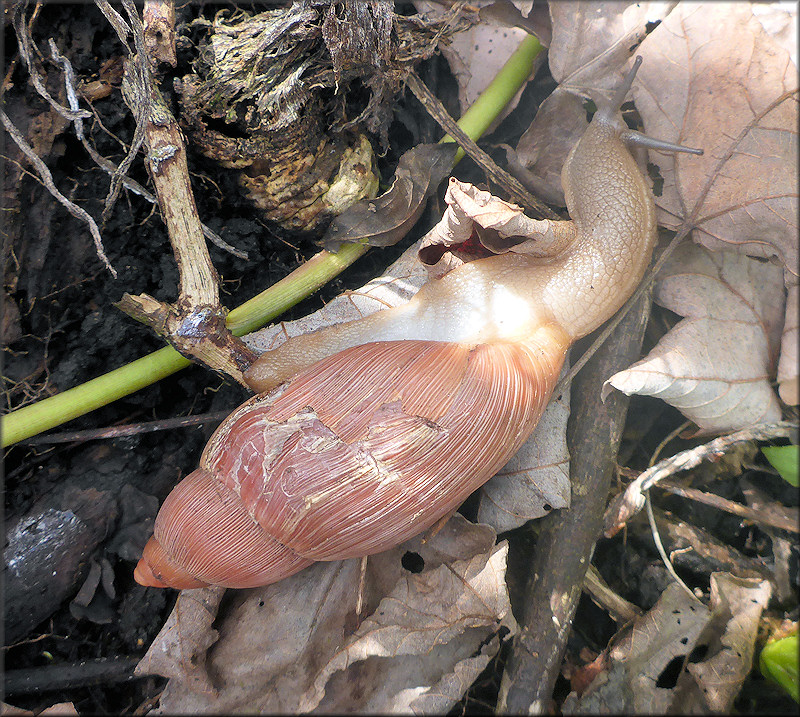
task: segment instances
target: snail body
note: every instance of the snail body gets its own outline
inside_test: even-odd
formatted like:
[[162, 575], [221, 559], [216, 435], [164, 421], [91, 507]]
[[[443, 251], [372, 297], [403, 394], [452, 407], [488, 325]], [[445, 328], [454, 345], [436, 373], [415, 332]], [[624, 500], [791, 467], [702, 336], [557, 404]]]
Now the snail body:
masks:
[[609, 104], [600, 108], [565, 163], [561, 176], [572, 222], [541, 222], [542, 235], [551, 238], [540, 256], [504, 254], [471, 262], [424, 286], [406, 305], [294, 338], [256, 361], [244, 376], [259, 394], [243, 404], [218, 427], [200, 458], [200, 467], [181, 482], [166, 499], [134, 576], [144, 585], [190, 588], [209, 584], [237, 587], [263, 586], [288, 576], [316, 561], [360, 557], [385, 550], [421, 532], [452, 511], [505, 464], [529, 436], [545, 408], [571, 342], [599, 326], [621, 307], [641, 280], [655, 243], [655, 210], [652, 195], [626, 144], [634, 142], [672, 152], [685, 149], [652, 141], [628, 130], [618, 112], [639, 65], [639, 59]]

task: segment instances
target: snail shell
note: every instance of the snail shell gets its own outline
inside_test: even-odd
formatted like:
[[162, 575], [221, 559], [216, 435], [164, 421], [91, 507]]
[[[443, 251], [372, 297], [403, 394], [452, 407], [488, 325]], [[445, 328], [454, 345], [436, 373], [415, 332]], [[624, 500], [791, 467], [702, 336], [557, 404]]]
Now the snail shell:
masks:
[[186, 588], [210, 584], [245, 588], [277, 581], [316, 561], [350, 558], [380, 552], [424, 530], [450, 512], [499, 469], [527, 438], [545, 407], [560, 370], [570, 338], [554, 324], [540, 329], [526, 342], [499, 342], [477, 345], [412, 340], [369, 343], [342, 351], [313, 365], [280, 388], [247, 401], [219, 426], [201, 457], [200, 468], [185, 478], [167, 499], [156, 520], [155, 531], [135, 572], [142, 584]]

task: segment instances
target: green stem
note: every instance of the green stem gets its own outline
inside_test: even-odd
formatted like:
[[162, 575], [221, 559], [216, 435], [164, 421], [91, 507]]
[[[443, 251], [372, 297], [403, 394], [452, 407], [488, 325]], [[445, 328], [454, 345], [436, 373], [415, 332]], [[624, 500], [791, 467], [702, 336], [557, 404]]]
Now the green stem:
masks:
[[[136, 391], [186, 367], [191, 363], [171, 347], [166, 347], [71, 389], [4, 415], [0, 424], [3, 448], [80, 416]], [[337, 253], [321, 252], [283, 279], [229, 313], [227, 323], [233, 333], [240, 336], [259, 328], [317, 290], [364, 254], [368, 248], [364, 245], [344, 244]], [[473, 140], [477, 140], [517, 92], [531, 73], [534, 59], [541, 49], [539, 42], [531, 36], [523, 41], [489, 86], [457, 123]], [[458, 160], [464, 155], [459, 149]]]
[[[521, 88], [531, 73], [535, 59], [543, 48], [536, 37], [529, 35], [522, 42], [493, 80], [469, 108], [464, 113], [458, 121], [459, 126], [472, 140], [477, 141]], [[459, 149], [456, 155], [456, 162], [464, 157], [464, 149]], [[441, 142], [454, 142], [453, 138], [448, 135]]]

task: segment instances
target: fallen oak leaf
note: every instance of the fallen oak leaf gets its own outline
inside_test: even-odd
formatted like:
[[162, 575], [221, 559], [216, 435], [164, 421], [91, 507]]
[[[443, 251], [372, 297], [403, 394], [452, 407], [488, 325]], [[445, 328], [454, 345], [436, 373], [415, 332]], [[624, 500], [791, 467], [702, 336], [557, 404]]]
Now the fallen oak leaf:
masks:
[[382, 247], [394, 245], [403, 238], [418, 220], [424, 209], [426, 201], [452, 169], [458, 147], [455, 143], [420, 144], [403, 154], [398, 163], [393, 184], [388, 191], [374, 199], [366, 199], [355, 203], [333, 220], [321, 242], [328, 251], [336, 252], [343, 243], [355, 243]]

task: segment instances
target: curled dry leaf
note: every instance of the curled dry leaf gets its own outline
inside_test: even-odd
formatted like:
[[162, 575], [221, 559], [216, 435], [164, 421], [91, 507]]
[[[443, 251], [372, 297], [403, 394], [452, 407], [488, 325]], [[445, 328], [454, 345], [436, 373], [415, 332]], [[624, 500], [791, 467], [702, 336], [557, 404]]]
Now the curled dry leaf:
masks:
[[337, 251], [342, 243], [358, 243], [373, 246], [390, 246], [400, 241], [418, 220], [424, 209], [427, 198], [435, 191], [439, 184], [451, 171], [458, 147], [453, 143], [419, 145], [404, 153], [398, 163], [393, 184], [388, 191], [374, 199], [364, 199], [353, 204], [333, 220], [322, 240], [324, 247], [330, 251]]
[[[596, 678], [579, 700], [573, 692], [563, 704], [563, 713], [592, 713], [609, 712], [648, 714], [664, 714], [675, 711], [700, 714], [729, 712], [746, 676], [750, 672], [759, 618], [770, 597], [770, 587], [767, 581], [737, 578], [725, 572], [711, 575], [711, 608], [692, 598], [674, 582], [668, 586], [652, 609], [638, 620], [617, 643], [610, 653], [610, 669]], [[681, 671], [672, 687], [661, 687], [663, 677], [675, 678], [669, 671], [674, 661], [682, 659]], [[698, 661], [689, 657], [705, 648], [705, 657]]]
[[[164, 712], [294, 712], [312, 710], [327, 712], [447, 711], [461, 696], [499, 647], [502, 634], [512, 634], [516, 630], [504, 584], [506, 544], [495, 546], [495, 533], [485, 526], [475, 526], [456, 515], [433, 537], [422, 536], [369, 559], [363, 576], [359, 559], [315, 564], [295, 576], [264, 588], [236, 591], [222, 605], [214, 623], [220, 637], [205, 658], [218, 693], [213, 697], [180, 675], [172, 675], [159, 707]], [[407, 552], [413, 560], [405, 563], [419, 572], [411, 572], [402, 565]], [[359, 591], [364, 604], [357, 614]]]
[[531, 219], [525, 215], [520, 207], [502, 200], [470, 184], [451, 177], [445, 197], [447, 209], [439, 223], [423, 238], [419, 253], [420, 260], [431, 267], [432, 275], [439, 276], [453, 268], [452, 257], [447, 256], [449, 250], [457, 252], [459, 246], [469, 241], [475, 232], [481, 245], [491, 253], [498, 254], [509, 252], [534, 256], [555, 255], [559, 246], [567, 247], [574, 237], [574, 225], [568, 222], [555, 222]]
[[769, 376], [774, 365], [783, 312], [783, 295], [779, 267], [732, 252], [710, 252], [696, 245], [684, 244], [673, 254], [660, 272], [654, 298], [658, 303], [686, 318], [667, 333], [645, 359], [614, 375], [607, 383], [624, 392], [655, 396], [673, 405], [706, 432], [728, 432], [761, 422], [778, 421], [781, 414], [779, 404], [769, 384]]

